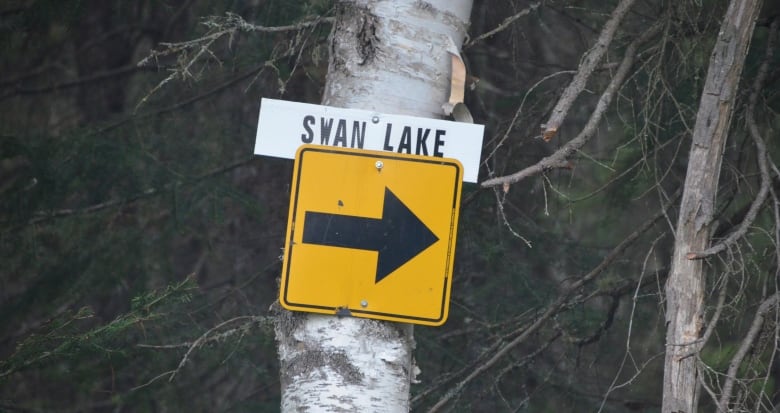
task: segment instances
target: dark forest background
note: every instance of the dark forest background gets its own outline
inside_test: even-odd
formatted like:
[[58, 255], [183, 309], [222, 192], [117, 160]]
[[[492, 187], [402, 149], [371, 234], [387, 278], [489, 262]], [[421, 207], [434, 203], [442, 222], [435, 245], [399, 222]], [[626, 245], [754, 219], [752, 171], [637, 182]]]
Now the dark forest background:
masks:
[[[327, 70], [329, 21], [334, 5], [327, 0], [3, 0], [0, 4], [0, 412], [273, 412], [279, 409], [279, 376], [270, 307], [277, 295], [293, 161], [252, 156], [261, 96], [319, 104]], [[500, 27], [507, 17], [528, 11], [490, 37], [466, 42], [463, 54], [470, 73], [479, 78], [465, 97], [476, 122], [486, 125], [480, 180], [518, 170], [553, 152], [582, 128], [627, 45], [655, 20], [666, 19], [662, 37], [642, 46], [637, 63], [595, 137], [575, 158], [571, 167], [527, 179], [506, 190], [464, 185], [450, 318], [443, 328], [415, 327], [421, 383], [414, 385], [414, 409], [422, 411], [509, 341], [521, 334], [573, 281], [597, 267], [619, 243], [671, 200], [684, 179], [691, 124], [726, 1], [638, 1], [622, 25], [605, 61], [553, 141], [539, 139], [541, 125], [614, 6], [612, 1], [475, 1], [470, 38]], [[675, 205], [580, 292], [570, 296], [552, 318], [509, 353], [505, 360], [462, 388], [451, 411], [659, 411], [665, 330], [663, 292], [676, 216]], [[713, 304], [722, 285], [728, 286], [725, 310], [715, 336], [700, 356], [713, 372], [726, 369], [761, 295], [776, 285], [775, 199], [767, 202], [745, 240], [723, 256], [709, 259]], [[759, 185], [756, 161], [740, 108], [726, 152], [718, 213], [720, 237], [740, 222]], [[778, 397], [775, 323], [768, 323], [744, 370], [743, 396], [761, 411], [770, 411]], [[780, 53], [775, 53], [757, 116], [771, 156], [777, 159], [780, 122]], [[770, 23], [780, 7], [768, 0], [757, 27], [745, 69], [745, 94], [766, 47]], [[317, 20], [317, 24], [276, 31], [241, 29], [237, 21], [270, 28]], [[215, 38], [192, 47], [166, 45], [206, 37]]]

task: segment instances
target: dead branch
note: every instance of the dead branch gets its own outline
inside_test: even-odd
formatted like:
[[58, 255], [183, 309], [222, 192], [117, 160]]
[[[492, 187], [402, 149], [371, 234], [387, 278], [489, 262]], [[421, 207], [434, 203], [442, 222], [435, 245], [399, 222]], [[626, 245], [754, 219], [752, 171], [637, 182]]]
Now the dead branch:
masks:
[[170, 70], [170, 74], [161, 81], [142, 98], [136, 106], [136, 111], [154, 94], [172, 80], [194, 78], [191, 68], [204, 57], [211, 57], [219, 61], [211, 50], [211, 46], [218, 40], [226, 36], [231, 44], [235, 35], [240, 32], [263, 32], [270, 33], [292, 31], [297, 31], [316, 26], [322, 23], [331, 23], [336, 20], [332, 17], [323, 17], [319, 16], [311, 20], [301, 22], [292, 25], [268, 27], [251, 24], [247, 22], [239, 15], [227, 12], [225, 16], [210, 16], [201, 23], [209, 29], [205, 35], [188, 41], [173, 43], [159, 43], [163, 48], [159, 50], [152, 50], [149, 55], [137, 63], [139, 67], [149, 65], [152, 61], [156, 62], [159, 58], [171, 55], [177, 56], [177, 66]]
[[764, 323], [765, 314], [778, 305], [778, 300], [780, 297], [780, 292], [775, 292], [761, 303], [756, 311], [756, 313], [749, 329], [742, 341], [739, 348], [733, 357], [729, 365], [718, 406], [718, 412], [728, 412], [728, 405], [730, 400], [734, 385], [737, 379], [736, 375], [744, 359], [748, 352], [752, 347]]
[[554, 137], [573, 103], [585, 87], [588, 80], [606, 52], [610, 45], [615, 33], [623, 18], [636, 0], [621, 0], [604, 26], [594, 46], [586, 52], [581, 61], [577, 72], [569, 85], [564, 91], [553, 110], [551, 115], [546, 124], [542, 125], [542, 135], [544, 140], [548, 141]]
[[[176, 369], [171, 373], [168, 381], [172, 382], [177, 374], [188, 360], [193, 351], [195, 350], [207, 341], [212, 334], [225, 326], [234, 322], [248, 319], [253, 323], [263, 319], [262, 317], [252, 316], [238, 316], [225, 321], [216, 325], [204, 333], [194, 341], [182, 358]], [[218, 334], [217, 337], [222, 336]]]
[[[589, 344], [599, 341], [602, 335], [611, 328], [621, 301], [619, 295], [609, 296], [609, 304], [604, 319], [596, 329], [585, 336], [576, 336], [567, 331], [560, 323], [556, 322], [556, 329], [562, 333], [566, 341], [578, 347], [583, 347]], [[640, 286], [641, 282], [636, 285]]]
[[230, 87], [250, 77], [257, 77], [268, 67], [272, 67], [277, 58], [272, 58], [237, 76], [209, 90], [190, 98], [176, 103], [161, 109], [140, 114], [134, 113], [131, 115], [87, 134], [85, 136], [89, 137], [102, 134], [117, 128], [133, 121], [138, 121], [148, 118], [171, 112], [182, 108], [205, 99]]
[[711, 318], [708, 322], [705, 331], [699, 341], [696, 352], [700, 351], [709, 340], [712, 335], [719, 320], [723, 310], [728, 289], [728, 283], [724, 281], [719, 292], [718, 299], [715, 306], [715, 311]]
[[519, 106], [510, 122], [510, 123], [503, 135], [499, 141], [485, 158], [484, 162], [487, 166], [487, 161], [492, 158], [499, 148], [501, 148], [513, 130], [516, 124], [518, 119], [523, 111], [524, 106], [527, 99], [541, 84], [548, 80], [561, 75], [567, 75], [576, 73], [577, 71], [567, 70], [565, 71], [560, 71], [544, 76], [530, 87], [523, 96]]
[[662, 412], [696, 411], [700, 389], [697, 358], [685, 356], [697, 348], [703, 328], [704, 297], [706, 281], [704, 264], [686, 259], [687, 252], [705, 249], [710, 240], [709, 230], [713, 215], [724, 149], [730, 125], [736, 96], [756, 18], [762, 0], [746, 1], [732, 0], [722, 20], [716, 42], [712, 50], [694, 127], [676, 230], [671, 272], [666, 285], [667, 328], [662, 401]]
[[558, 329], [552, 336], [545, 340], [545, 342], [531, 353], [519, 360], [511, 363], [506, 366], [499, 372], [496, 375], [495, 381], [498, 382], [508, 373], [512, 370], [523, 366], [540, 355], [554, 342], [564, 334]]
[[316, 26], [322, 23], [332, 23], [335, 19], [332, 17], [318, 17], [312, 20], [300, 22], [296, 24], [281, 26], [265, 26], [255, 25], [247, 22], [239, 15], [229, 12], [224, 16], [212, 16], [205, 18], [202, 24], [210, 29], [207, 34], [198, 38], [183, 42], [169, 43], [160, 43], [163, 49], [151, 51], [150, 55], [138, 62], [137, 66], [145, 66], [149, 64], [160, 57], [176, 54], [192, 49], [200, 49], [205, 45], [209, 45], [215, 41], [227, 35], [232, 36], [239, 32], [264, 32], [269, 33], [291, 31], [296, 31], [311, 27]]
[[635, 231], [629, 235], [609, 252], [597, 266], [576, 281], [571, 283], [545, 311], [527, 328], [518, 336], [498, 349], [491, 358], [472, 370], [470, 374], [458, 383], [437, 401], [435, 405], [429, 409], [429, 413], [437, 412], [442, 408], [468, 384], [480, 375], [495, 365], [512, 350], [534, 333], [564, 306], [572, 295], [586, 284], [597, 277], [616, 259], [643, 234], [653, 226], [657, 221], [663, 217], [665, 212], [676, 200], [679, 194], [679, 190], [671, 201], [664, 205], [661, 211], [656, 214]]
[[504, 30], [508, 27], [515, 21], [521, 17], [528, 15], [531, 11], [535, 11], [541, 4], [538, 2], [532, 4], [519, 12], [513, 15], [508, 17], [503, 21], [497, 27], [470, 40], [465, 44], [464, 43], [463, 49], [469, 48], [478, 42], [494, 35]]
[[750, 134], [756, 147], [756, 153], [760, 176], [760, 188], [743, 220], [737, 228], [724, 239], [711, 247], [699, 252], [689, 252], [686, 257], [690, 259], [701, 259], [721, 252], [744, 236], [760, 210], [767, 198], [771, 181], [768, 164], [766, 147], [755, 119], [755, 108], [769, 70], [769, 65], [772, 60], [774, 46], [777, 36], [779, 19], [775, 19], [770, 26], [770, 33], [767, 43], [764, 57], [753, 84], [746, 111], [746, 120]]
[[570, 167], [568, 159], [572, 154], [584, 146], [594, 134], [603, 116], [619, 88], [627, 76], [630, 69], [633, 65], [637, 52], [638, 47], [652, 38], [661, 30], [662, 24], [658, 22], [643, 33], [629, 45], [618, 69], [605, 90], [602, 94], [587, 123], [582, 130], [575, 138], [568, 142], [551, 155], [544, 158], [535, 164], [510, 175], [488, 179], [480, 184], [484, 187], [491, 187], [515, 183], [525, 178], [553, 169]]
[[[243, 316], [244, 319], [248, 317], [248, 321], [236, 327], [208, 337], [199, 343], [200, 346], [213, 342], [219, 342], [237, 334], [245, 334], [254, 324], [262, 324], [270, 326], [271, 322], [267, 317], [257, 316]], [[168, 349], [191, 348], [196, 345], [197, 341], [194, 342], [186, 341], [185, 342], [170, 344], [149, 344], [139, 343], [135, 347], [153, 349]]]

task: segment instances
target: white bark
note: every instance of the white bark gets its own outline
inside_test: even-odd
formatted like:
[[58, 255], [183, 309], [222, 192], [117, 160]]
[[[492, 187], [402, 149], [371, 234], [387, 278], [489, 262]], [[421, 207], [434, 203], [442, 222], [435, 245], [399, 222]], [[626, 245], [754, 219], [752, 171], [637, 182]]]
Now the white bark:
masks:
[[[450, 72], [450, 59], [446, 46], [452, 41], [459, 48], [465, 36], [472, 4], [472, 0], [383, 0], [343, 0], [336, 5], [336, 20], [331, 37], [330, 64], [323, 101], [327, 105], [425, 117], [441, 117], [441, 105], [447, 101]], [[409, 412], [409, 395], [416, 368], [411, 360], [414, 343], [412, 326], [408, 325], [355, 318], [292, 313], [279, 309], [276, 331], [280, 361], [283, 412], [313, 411], [320, 412], [344, 411], [353, 412]]]
[[323, 104], [335, 106], [375, 110], [379, 112], [429, 117], [440, 117], [442, 113], [441, 105], [448, 100], [450, 76], [450, 57], [447, 51], [450, 37], [459, 49], [467, 29], [472, 0], [442, 0], [430, 1], [412, 0], [394, 1], [354, 0], [340, 2], [332, 39], [331, 58]]
[[385, 323], [372, 320], [311, 314], [303, 315], [280, 310], [277, 328], [278, 350], [281, 363], [282, 412], [314, 411], [319, 412], [342, 411], [353, 412], [407, 412], [408, 406], [410, 377], [409, 373], [412, 368], [411, 352], [413, 348], [412, 329], [410, 325]]

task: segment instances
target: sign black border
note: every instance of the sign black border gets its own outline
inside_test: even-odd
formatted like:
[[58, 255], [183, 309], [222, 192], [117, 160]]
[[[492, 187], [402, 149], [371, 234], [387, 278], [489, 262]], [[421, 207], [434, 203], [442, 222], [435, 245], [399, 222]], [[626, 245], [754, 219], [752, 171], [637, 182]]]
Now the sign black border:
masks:
[[280, 299], [283, 306], [298, 307], [292, 311], [307, 311], [298, 309], [302, 308], [321, 311], [311, 311], [316, 313], [337, 315], [344, 308], [290, 302], [287, 298], [288, 291], [290, 284], [290, 272], [292, 265], [292, 257], [295, 247], [293, 242], [295, 231], [304, 228], [296, 228], [300, 182], [303, 167], [304, 155], [308, 152], [320, 152], [354, 156], [407, 161], [451, 166], [455, 168], [455, 178], [451, 208], [450, 227], [444, 273], [444, 283], [439, 314], [438, 318], [429, 318], [348, 308], [349, 313], [357, 317], [378, 319], [375, 316], [382, 316], [384, 321], [407, 321], [411, 323], [429, 325], [442, 325], [446, 320], [445, 316], [447, 305], [447, 292], [451, 290], [450, 264], [455, 262], [451, 257], [454, 252], [456, 240], [456, 229], [454, 224], [457, 212], [459, 193], [462, 188], [462, 168], [460, 164], [452, 161], [448, 158], [441, 158], [405, 155], [401, 156], [392, 153], [368, 150], [343, 150], [337, 147], [329, 147], [320, 145], [308, 144], [301, 146], [296, 155], [296, 173], [291, 191], [291, 207], [290, 212], [292, 216], [287, 225], [293, 225], [285, 244], [285, 255], [286, 271], [284, 275], [284, 289], [280, 293]]

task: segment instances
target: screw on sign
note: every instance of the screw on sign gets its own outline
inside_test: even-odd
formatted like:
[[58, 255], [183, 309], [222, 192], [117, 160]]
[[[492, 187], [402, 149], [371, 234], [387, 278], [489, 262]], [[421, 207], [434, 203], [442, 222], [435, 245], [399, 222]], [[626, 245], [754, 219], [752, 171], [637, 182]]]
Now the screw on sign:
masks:
[[462, 180], [462, 165], [456, 160], [364, 150], [331, 148], [318, 145], [305, 145], [298, 150], [293, 178], [280, 299], [283, 306], [291, 310], [370, 318], [429, 325], [442, 325], [447, 319]]

